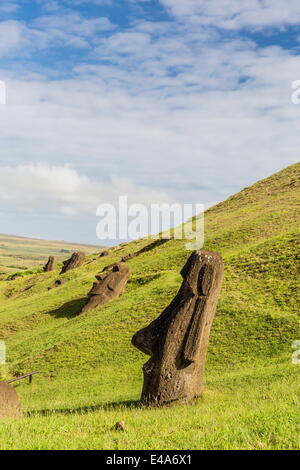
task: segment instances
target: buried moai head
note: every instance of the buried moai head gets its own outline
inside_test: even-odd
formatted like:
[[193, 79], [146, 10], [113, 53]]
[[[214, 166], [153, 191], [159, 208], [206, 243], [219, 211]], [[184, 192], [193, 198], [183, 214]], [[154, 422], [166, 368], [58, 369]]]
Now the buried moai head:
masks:
[[21, 403], [18, 394], [12, 386], [2, 382], [0, 385], [0, 419], [7, 418], [18, 418], [21, 414]]
[[54, 256], [50, 256], [46, 264], [43, 269], [44, 269], [44, 272], [48, 272], [52, 271], [55, 267], [56, 262], [56, 258]]
[[63, 267], [61, 271], [61, 274], [65, 273], [68, 271], [79, 267], [84, 263], [85, 259], [85, 253], [81, 252], [76, 252], [72, 254], [71, 258], [63, 262]]
[[102, 251], [99, 256], [100, 257], [104, 257], [109, 256], [109, 251]]
[[129, 266], [124, 263], [119, 262], [115, 264], [110, 267], [106, 268], [101, 274], [96, 276], [98, 282], [94, 283], [92, 289], [88, 294], [88, 298], [87, 302], [82, 309], [81, 312], [82, 313], [97, 307], [105, 304], [117, 298], [123, 291], [131, 274], [131, 270]]
[[48, 286], [48, 290], [51, 290], [59, 287], [65, 284], [66, 282], [66, 280], [64, 279], [59, 279], [55, 281], [54, 284], [49, 287]]
[[142, 395], [142, 401], [147, 404], [161, 405], [173, 402], [190, 402], [202, 393], [203, 389], [205, 358], [207, 350], [210, 332], [221, 288], [223, 277], [223, 262], [221, 257], [216, 253], [205, 251], [194, 251], [181, 271], [183, 282], [176, 296], [170, 304], [157, 319], [134, 335], [132, 341], [133, 345], [146, 354], [151, 356], [150, 360], [143, 366], [144, 380]]

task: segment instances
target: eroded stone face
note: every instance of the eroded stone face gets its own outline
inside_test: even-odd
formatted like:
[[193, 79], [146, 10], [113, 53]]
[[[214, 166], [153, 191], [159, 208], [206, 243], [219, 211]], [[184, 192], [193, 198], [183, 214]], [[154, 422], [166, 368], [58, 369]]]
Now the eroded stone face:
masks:
[[129, 279], [131, 274], [131, 270], [129, 266], [124, 263], [116, 263], [109, 268], [105, 268], [105, 269], [101, 274], [96, 276], [98, 282], [94, 283], [92, 288], [88, 295], [88, 299], [86, 305], [82, 308], [81, 313], [85, 312], [89, 310], [105, 304], [117, 298], [123, 291]]
[[132, 341], [133, 345], [146, 354], [151, 356], [150, 360], [143, 366], [144, 382], [141, 400], [147, 404], [160, 405], [175, 402], [191, 402], [203, 392], [204, 370], [205, 360], [211, 328], [223, 280], [223, 261], [219, 254], [207, 251], [194, 251], [181, 272], [183, 281], [178, 293], [170, 304], [157, 319], [134, 335]]
[[85, 253], [81, 252], [76, 252], [72, 254], [71, 258], [63, 262], [63, 267], [61, 271], [61, 274], [65, 273], [68, 271], [79, 267], [84, 263], [85, 259]]
[[54, 256], [50, 256], [45, 266], [44, 267], [44, 272], [48, 272], [52, 271], [55, 267], [56, 262], [56, 258]]
[[18, 395], [14, 388], [10, 385], [5, 383], [0, 383], [0, 419], [7, 418], [16, 418], [21, 416], [21, 403]]

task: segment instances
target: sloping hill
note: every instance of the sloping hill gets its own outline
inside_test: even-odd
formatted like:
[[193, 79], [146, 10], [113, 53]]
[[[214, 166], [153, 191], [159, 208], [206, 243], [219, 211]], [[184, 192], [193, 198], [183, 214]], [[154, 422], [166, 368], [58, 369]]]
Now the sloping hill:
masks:
[[89, 254], [101, 249], [101, 246], [84, 245], [83, 244], [44, 240], [0, 234], [0, 275], [19, 272], [44, 265], [50, 254], [56, 257], [58, 261], [62, 261], [75, 251], [82, 251]]
[[[0, 448], [194, 449], [231, 448], [300, 448], [298, 421], [300, 399], [299, 380], [300, 367], [291, 363], [291, 343], [300, 338], [299, 295], [299, 228], [300, 164], [296, 164], [246, 189], [206, 212], [206, 248], [218, 251], [223, 255], [225, 263], [225, 280], [210, 342], [206, 378], [206, 393], [195, 405], [149, 410], [142, 409], [137, 405], [142, 383], [141, 367], [147, 358], [130, 345], [131, 335], [158, 315], [174, 296], [181, 282], [179, 272], [188, 256], [184, 241], [171, 240], [128, 261], [134, 273], [124, 293], [117, 301], [79, 316], [75, 316], [97, 273], [105, 266], [129, 253], [134, 253], [149, 244], [150, 240], [141, 240], [111, 249], [109, 257], [90, 256], [82, 267], [63, 275], [68, 282], [62, 287], [48, 292], [47, 288], [58, 277], [58, 272], [29, 275], [20, 280], [0, 282], [0, 336], [7, 344], [10, 365], [2, 367], [2, 375], [17, 374], [33, 369], [41, 372], [31, 387], [23, 384], [18, 388], [27, 414], [22, 420], [0, 423]], [[117, 419], [125, 419], [129, 432], [123, 435], [111, 429]]]

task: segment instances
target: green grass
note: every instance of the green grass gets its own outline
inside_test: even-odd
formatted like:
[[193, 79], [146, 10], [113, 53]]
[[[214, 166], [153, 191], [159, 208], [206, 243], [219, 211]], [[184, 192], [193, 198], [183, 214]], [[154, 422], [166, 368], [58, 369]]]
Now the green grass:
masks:
[[[24, 415], [21, 419], [0, 421], [0, 449], [292, 449], [300, 449], [299, 419], [300, 389], [299, 381], [300, 367], [291, 363], [291, 343], [300, 338], [299, 293], [299, 183], [300, 165], [297, 164], [245, 190], [206, 212], [206, 248], [220, 251], [225, 261], [225, 280], [212, 332], [207, 361], [205, 394], [193, 405], [151, 409], [141, 408], [138, 402], [142, 384], [141, 366], [148, 358], [131, 346], [131, 335], [158, 315], [174, 296], [181, 282], [180, 270], [188, 256], [184, 241], [172, 240], [130, 261], [133, 274], [124, 294], [118, 300], [80, 316], [76, 315], [95, 275], [106, 265], [149, 244], [145, 239], [112, 249], [107, 258], [90, 255], [83, 266], [64, 275], [68, 282], [62, 287], [48, 292], [47, 288], [58, 276], [59, 272], [29, 274], [13, 281], [0, 280], [0, 338], [6, 340], [10, 364], [1, 368], [2, 377], [16, 375], [35, 369], [41, 371], [31, 386], [21, 383], [17, 388], [23, 403]], [[114, 423], [122, 418], [127, 424], [127, 433], [113, 431]]]

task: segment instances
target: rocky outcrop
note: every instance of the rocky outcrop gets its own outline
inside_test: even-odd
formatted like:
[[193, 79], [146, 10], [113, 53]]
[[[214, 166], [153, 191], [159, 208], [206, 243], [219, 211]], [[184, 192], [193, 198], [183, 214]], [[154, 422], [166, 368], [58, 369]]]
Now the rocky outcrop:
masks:
[[202, 393], [203, 389], [205, 360], [211, 328], [214, 317], [223, 279], [223, 261], [219, 254], [206, 251], [194, 251], [181, 271], [183, 282], [176, 296], [170, 304], [157, 319], [135, 334], [132, 340], [134, 346], [152, 358], [143, 366], [144, 382], [141, 399], [143, 403], [151, 405], [161, 405], [176, 402], [191, 402]]

